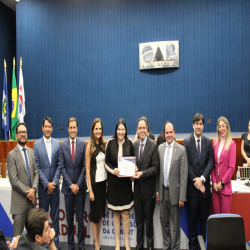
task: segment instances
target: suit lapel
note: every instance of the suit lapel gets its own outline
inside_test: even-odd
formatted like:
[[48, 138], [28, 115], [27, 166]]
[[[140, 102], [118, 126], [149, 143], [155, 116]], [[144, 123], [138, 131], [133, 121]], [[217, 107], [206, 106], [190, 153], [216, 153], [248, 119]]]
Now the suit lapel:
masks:
[[52, 162], [54, 158], [55, 150], [55, 141], [52, 137], [51, 140], [51, 151], [52, 149], [51, 158], [51, 166], [53, 162]]
[[134, 150], [136, 158], [137, 166], [138, 168], [139, 164], [139, 141], [138, 139], [135, 143], [134, 141]]
[[194, 153], [195, 151], [195, 156], [198, 162], [200, 162], [198, 155], [197, 146], [196, 148], [196, 143], [195, 138], [193, 133], [191, 139], [192, 143], [191, 141], [193, 149]]
[[48, 165], [50, 165], [47, 151], [46, 146], [44, 142], [44, 140], [42, 137], [41, 142], [41, 147], [43, 151], [43, 153], [45, 156], [48, 162]]
[[[147, 138], [146, 144], [144, 146], [143, 154], [142, 155], [142, 159], [140, 159], [141, 164], [142, 164], [144, 157], [145, 154], [147, 154], [147, 150], [148, 152], [150, 146], [148, 142], [149, 138]], [[139, 154], [139, 150], [140, 150], [139, 148], [138, 152]], [[140, 148], [140, 143], [139, 146]]]
[[[220, 164], [223, 160], [225, 151], [225, 143], [224, 143], [220, 156], [220, 162], [219, 162]], [[220, 144], [219, 143], [219, 145], [220, 145]], [[218, 148], [219, 150], [219, 147]], [[217, 155], [216, 154], [216, 156], [217, 156]]]
[[72, 157], [70, 146], [70, 140], [68, 137], [68, 141], [66, 145], [66, 148], [68, 152], [68, 154], [71, 160], [72, 166], [73, 167], [74, 166], [73, 162]]
[[176, 144], [175, 140], [174, 142], [173, 147], [172, 151], [173, 149], [172, 154], [172, 156], [170, 166], [169, 173], [169, 175], [172, 168], [173, 163], [175, 159], [177, 147]]
[[74, 166], [76, 164], [77, 160], [78, 152], [80, 149], [80, 143], [77, 137], [76, 138], [76, 142], [75, 155], [75, 162]]
[[28, 176], [27, 166], [26, 168], [26, 163], [24, 161], [22, 154], [19, 149], [17, 145], [16, 147], [16, 152], [18, 157], [18, 161], [22, 164], [21, 165], [25, 170]]

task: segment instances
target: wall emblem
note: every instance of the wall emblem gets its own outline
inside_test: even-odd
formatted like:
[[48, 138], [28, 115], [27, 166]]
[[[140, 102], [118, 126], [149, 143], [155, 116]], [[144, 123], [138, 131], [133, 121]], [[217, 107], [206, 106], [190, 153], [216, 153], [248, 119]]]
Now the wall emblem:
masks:
[[157, 42], [145, 43], [140, 43], [139, 46], [139, 64], [140, 70], [159, 68], [168, 68], [179, 67], [179, 41], [161, 41]]

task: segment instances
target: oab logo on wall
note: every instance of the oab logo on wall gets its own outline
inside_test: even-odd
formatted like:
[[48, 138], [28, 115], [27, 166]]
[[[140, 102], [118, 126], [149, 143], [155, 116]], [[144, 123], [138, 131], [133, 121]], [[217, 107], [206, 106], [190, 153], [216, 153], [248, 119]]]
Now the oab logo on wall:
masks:
[[140, 70], [159, 68], [168, 68], [179, 67], [179, 41], [161, 41], [157, 42], [145, 43], [140, 43], [139, 46], [139, 56]]

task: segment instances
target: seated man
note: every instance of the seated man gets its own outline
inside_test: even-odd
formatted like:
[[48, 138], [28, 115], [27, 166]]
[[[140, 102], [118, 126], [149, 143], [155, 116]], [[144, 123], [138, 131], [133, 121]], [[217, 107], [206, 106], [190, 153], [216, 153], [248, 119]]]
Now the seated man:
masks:
[[55, 233], [54, 228], [50, 229], [49, 222], [48, 223], [49, 216], [47, 212], [46, 213], [44, 209], [39, 209], [33, 208], [28, 214], [25, 223], [25, 227], [27, 231], [28, 232], [23, 232], [21, 235], [16, 249], [19, 250], [45, 250], [45, 246], [44, 248], [43, 245], [48, 245], [49, 249], [52, 250], [56, 250], [56, 247], [54, 243], [54, 239]]

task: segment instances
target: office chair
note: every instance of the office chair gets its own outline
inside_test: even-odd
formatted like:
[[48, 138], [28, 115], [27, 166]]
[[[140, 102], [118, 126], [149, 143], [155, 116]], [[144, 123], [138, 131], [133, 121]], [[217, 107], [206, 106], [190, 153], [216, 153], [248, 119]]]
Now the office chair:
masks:
[[202, 235], [199, 235], [198, 238], [199, 246], [201, 250], [250, 250], [249, 245], [245, 242], [245, 238], [244, 221], [240, 215], [232, 214], [216, 214], [208, 217], [207, 224], [207, 228], [206, 232], [207, 232], [206, 238], [207, 240], [205, 245]]

